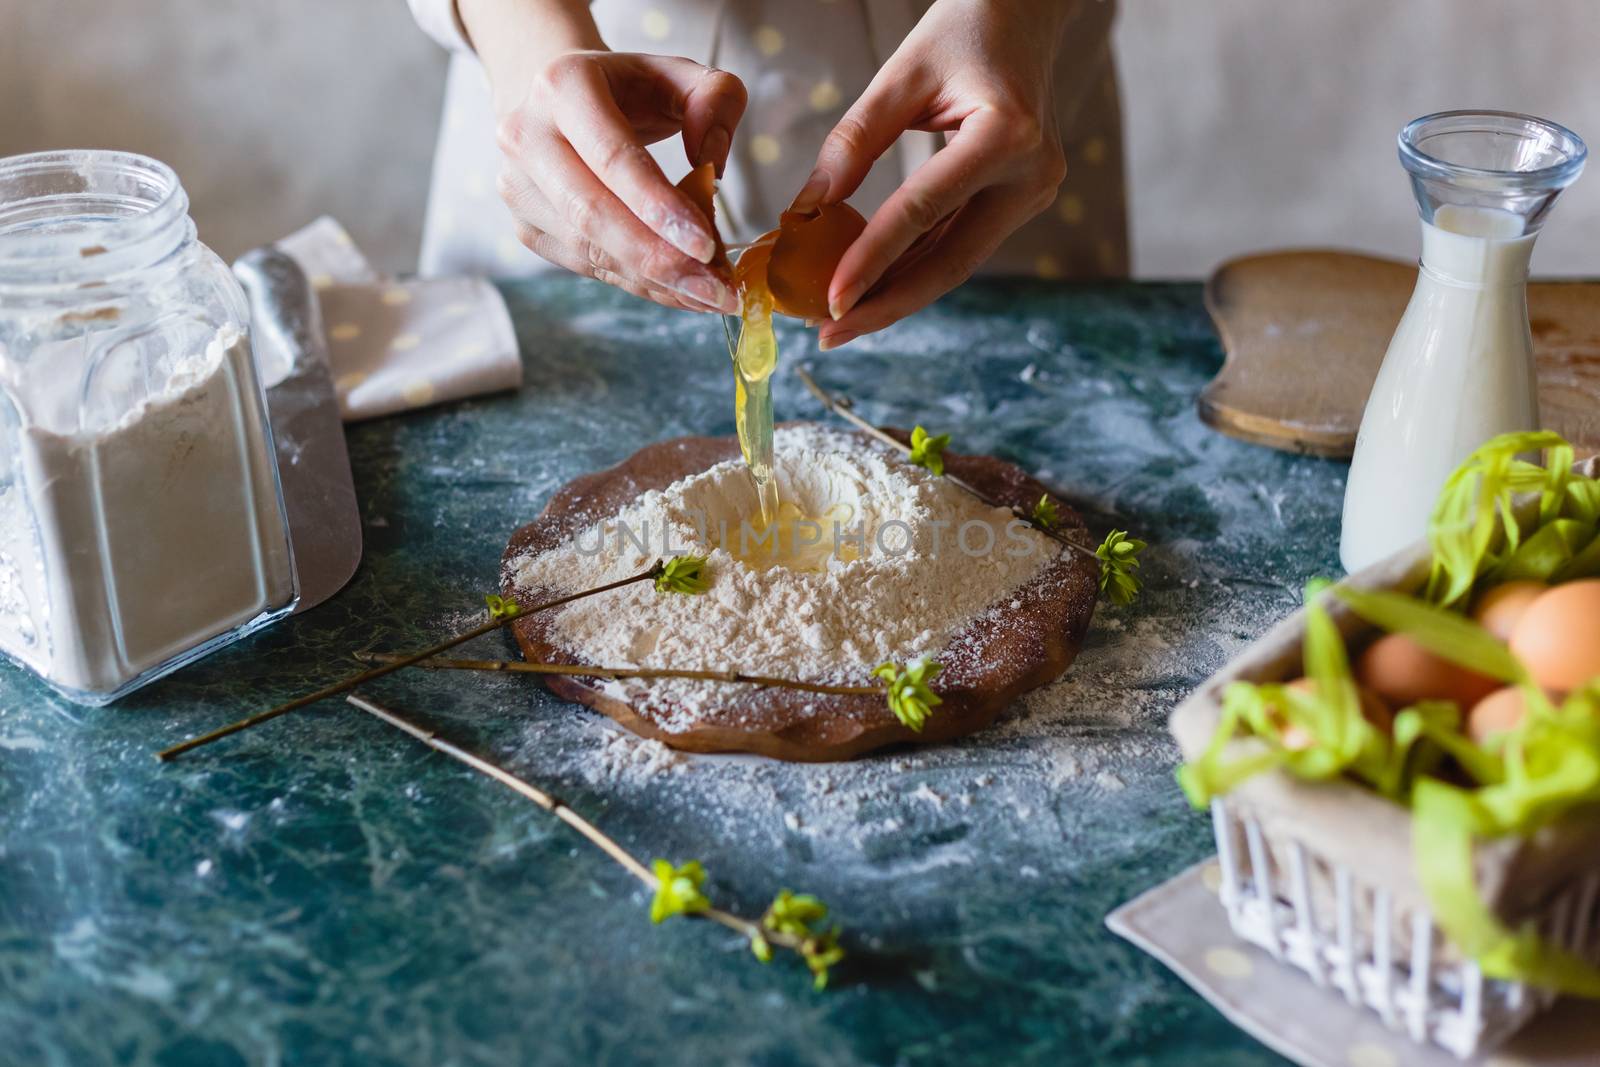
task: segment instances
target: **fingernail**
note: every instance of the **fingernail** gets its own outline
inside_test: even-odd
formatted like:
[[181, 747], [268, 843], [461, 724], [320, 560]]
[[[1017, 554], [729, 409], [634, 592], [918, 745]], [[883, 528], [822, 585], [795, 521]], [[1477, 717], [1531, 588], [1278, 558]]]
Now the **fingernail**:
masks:
[[846, 330], [820, 338], [818, 347], [820, 352], [826, 352], [841, 347], [860, 336], [858, 331]]
[[718, 308], [706, 304], [683, 293], [675, 293], [675, 297], [682, 305], [684, 309], [695, 313], [714, 314], [719, 314]]
[[845, 289], [838, 298], [829, 302], [829, 314], [834, 321], [838, 321], [852, 309], [860, 299], [862, 288], [859, 284]]
[[688, 297], [727, 314], [737, 314], [739, 310], [737, 301], [731, 289], [717, 279], [698, 276], [690, 276], [680, 280], [675, 288]]
[[664, 222], [662, 235], [672, 245], [701, 263], [708, 263], [715, 254], [715, 241], [706, 233], [703, 225], [697, 226], [679, 218], [669, 218]]
[[810, 211], [822, 201], [829, 189], [830, 179], [826, 171], [819, 168], [813, 171], [791, 205], [790, 210], [798, 212]]
[[699, 164], [709, 162], [713, 164], [718, 178], [723, 175], [731, 142], [730, 132], [724, 127], [718, 126], [709, 130], [702, 141]]

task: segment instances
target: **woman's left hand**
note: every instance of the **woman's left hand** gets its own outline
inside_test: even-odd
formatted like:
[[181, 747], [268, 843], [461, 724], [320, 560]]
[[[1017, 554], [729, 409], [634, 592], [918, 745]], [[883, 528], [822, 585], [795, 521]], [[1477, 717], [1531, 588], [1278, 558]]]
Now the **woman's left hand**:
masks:
[[886, 326], [925, 306], [966, 280], [1006, 237], [1050, 205], [1067, 170], [1053, 109], [1052, 67], [1070, 3], [1066, 0], [937, 0], [824, 141], [815, 169], [794, 203], [796, 211], [845, 200], [856, 190], [877, 158], [906, 130], [944, 131], [948, 144], [910, 175], [876, 213], [837, 266], [828, 291], [832, 321], [822, 324], [818, 346], [824, 351]]

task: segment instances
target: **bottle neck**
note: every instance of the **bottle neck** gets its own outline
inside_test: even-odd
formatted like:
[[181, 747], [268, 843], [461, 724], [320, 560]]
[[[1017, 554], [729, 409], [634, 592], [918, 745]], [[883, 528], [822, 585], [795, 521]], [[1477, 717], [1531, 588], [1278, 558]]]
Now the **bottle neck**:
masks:
[[1453, 210], [1441, 207], [1432, 221], [1422, 221], [1422, 266], [1424, 271], [1439, 280], [1453, 284], [1486, 288], [1524, 285], [1538, 232], [1524, 233], [1522, 220], [1513, 214], [1475, 209]]
[[188, 215], [188, 198], [172, 169], [158, 161], [134, 154], [105, 151], [62, 151], [0, 159], [0, 292], [47, 294], [52, 290], [90, 286], [154, 268], [195, 241], [195, 229]]

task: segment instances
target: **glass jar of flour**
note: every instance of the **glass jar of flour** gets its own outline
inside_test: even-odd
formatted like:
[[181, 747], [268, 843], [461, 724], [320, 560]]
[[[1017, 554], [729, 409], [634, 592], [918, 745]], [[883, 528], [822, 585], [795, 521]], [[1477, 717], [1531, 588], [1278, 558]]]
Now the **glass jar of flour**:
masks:
[[71, 150], [0, 159], [0, 649], [74, 701], [104, 704], [292, 611], [298, 591], [270, 427], [248, 339], [248, 305], [226, 264], [197, 240], [185, 193], [172, 169], [150, 158], [113, 152]]

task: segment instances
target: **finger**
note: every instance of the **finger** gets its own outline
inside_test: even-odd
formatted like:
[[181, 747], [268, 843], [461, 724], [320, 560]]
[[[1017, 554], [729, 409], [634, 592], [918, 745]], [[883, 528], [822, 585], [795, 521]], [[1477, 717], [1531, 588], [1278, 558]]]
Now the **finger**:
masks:
[[747, 106], [747, 92], [742, 81], [730, 73], [713, 68], [700, 67], [684, 96], [684, 115], [683, 138], [687, 158], [693, 166], [712, 163], [719, 178], [723, 175], [731, 146], [731, 140]]
[[[530, 174], [539, 192], [557, 211], [565, 227], [614, 258], [621, 274], [636, 277], [656, 287], [677, 292], [697, 302], [734, 314], [739, 306], [731, 288], [708, 267], [686, 255], [646, 228], [584, 164], [572, 147], [557, 137], [550, 137], [541, 156], [541, 165]], [[514, 213], [519, 210], [520, 202], [512, 205]]]
[[[902, 270], [893, 271], [882, 287], [837, 321], [823, 324], [819, 336], [820, 350], [836, 348], [854, 337], [881, 329], [922, 308], [967, 280], [1011, 232], [1033, 215], [1031, 206], [1018, 210], [1019, 189], [1012, 186], [994, 186], [976, 195], [957, 215], [942, 238]], [[1022, 196], [1023, 204], [1030, 204], [1030, 198]]]
[[792, 211], [809, 211], [823, 202], [836, 203], [845, 199], [857, 189], [875, 161], [913, 124], [920, 114], [922, 94], [920, 84], [910, 81], [891, 63], [879, 71], [862, 95], [836, 124], [821, 146], [814, 169], [791, 206]]
[[621, 275], [588, 261], [580, 247], [558, 235], [545, 232], [524, 224], [518, 226], [518, 239], [526, 247], [542, 258], [577, 275], [594, 279], [623, 290], [633, 295], [676, 310], [707, 312], [712, 310], [673, 293], [650, 286], [637, 279]]
[[948, 144], [917, 168], [873, 215], [865, 229], [845, 253], [834, 272], [829, 289], [829, 314], [836, 320], [845, 315], [922, 236], [932, 230], [1000, 176], [1013, 161], [1012, 136], [1004, 127], [1004, 122], [993, 111], [978, 111], [969, 116]]
[[498, 183], [501, 195], [511, 209], [518, 225], [519, 240], [545, 259], [577, 274], [593, 277], [668, 306], [699, 312], [710, 312], [719, 310], [687, 294], [671, 291], [632, 274], [608, 251], [572, 230], [531, 180], [519, 172], [506, 168], [501, 173]]
[[637, 54], [615, 57], [605, 65], [616, 105], [646, 145], [681, 131], [690, 164], [713, 163], [721, 175], [733, 134], [748, 103], [744, 83], [731, 73], [679, 57]]
[[[629, 108], [667, 121], [672, 128], [682, 127], [687, 92], [673, 79], [687, 76], [684, 65], [702, 73], [705, 68], [686, 60], [635, 65], [636, 81], [614, 86], [605, 66], [585, 57], [575, 57], [560, 77], [566, 90], [556, 95], [554, 116], [558, 129], [592, 172], [648, 228], [699, 262], [709, 262], [716, 249], [711, 224], [685, 195], [668, 181], [640, 140], [635, 124], [619, 105], [619, 94]], [[627, 79], [626, 70], [617, 77]]]

